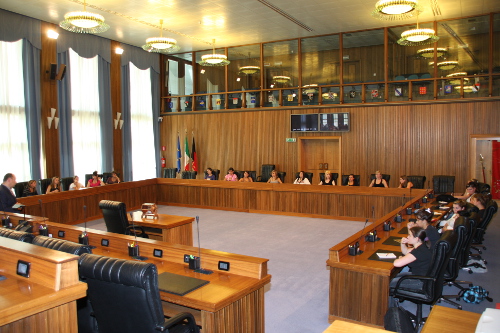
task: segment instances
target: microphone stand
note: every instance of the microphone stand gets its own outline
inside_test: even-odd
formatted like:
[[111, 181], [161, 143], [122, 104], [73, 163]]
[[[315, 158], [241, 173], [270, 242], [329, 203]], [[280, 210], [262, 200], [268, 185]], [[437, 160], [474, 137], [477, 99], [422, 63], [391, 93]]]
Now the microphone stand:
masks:
[[200, 242], [199, 225], [199, 216], [196, 216], [198, 242], [198, 246], [199, 254], [198, 258], [199, 262], [199, 268], [194, 270], [195, 272], [208, 275], [213, 273], [213, 271], [205, 269], [202, 268], [201, 263], [201, 246]]

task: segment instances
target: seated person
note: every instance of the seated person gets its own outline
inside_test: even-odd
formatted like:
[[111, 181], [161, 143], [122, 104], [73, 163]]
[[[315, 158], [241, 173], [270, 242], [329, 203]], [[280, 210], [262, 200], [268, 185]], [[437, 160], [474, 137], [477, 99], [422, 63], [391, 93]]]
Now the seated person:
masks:
[[427, 239], [430, 243], [431, 249], [439, 239], [441, 235], [435, 227], [431, 225], [433, 214], [430, 209], [419, 209], [415, 215], [416, 217], [416, 222], [410, 222], [407, 224], [407, 228], [410, 229], [416, 226], [420, 227], [426, 231]]
[[[394, 288], [401, 277], [408, 275], [418, 275], [425, 276], [432, 261], [432, 252], [430, 248], [430, 242], [426, 240], [427, 236], [426, 232], [422, 227], [415, 226], [408, 230], [409, 232], [408, 236], [401, 239], [401, 251], [403, 255], [394, 261], [393, 265], [396, 267], [405, 267], [390, 283], [390, 287]], [[422, 286], [422, 282], [419, 280], [404, 280], [400, 286], [414, 288], [418, 288]]]
[[375, 173], [375, 179], [373, 179], [369, 186], [370, 187], [383, 187], [387, 188], [389, 187], [385, 179], [382, 178], [382, 176], [381, 172], [377, 170]]
[[37, 184], [35, 180], [30, 180], [23, 190], [23, 196], [27, 197], [30, 196], [38, 195], [37, 190], [36, 188]]
[[439, 231], [441, 234], [442, 230], [453, 230], [454, 228], [454, 223], [456, 219], [464, 213], [465, 213], [466, 206], [466, 202], [463, 200], [458, 200], [453, 203], [453, 215], [451, 212], [447, 214], [449, 217], [439, 223]]
[[238, 177], [237, 176], [234, 172], [234, 170], [231, 166], [228, 170], [228, 173], [224, 178], [225, 181], [238, 181]]
[[46, 194], [52, 193], [56, 193], [61, 192], [60, 180], [59, 177], [53, 177], [52, 180], [51, 184], [47, 187]]
[[477, 193], [478, 187], [478, 183], [475, 181], [469, 181], [466, 185], [466, 190], [464, 194], [463, 195], [459, 195], [457, 196], [452, 193], [450, 194], [455, 197], [456, 200], [466, 200], [467, 202], [471, 202], [470, 201], [471, 196], [475, 193]]
[[271, 176], [268, 180], [267, 183], [282, 183], [281, 179], [279, 178], [276, 170], [274, 170], [271, 172]]
[[216, 180], [216, 176], [213, 173], [213, 169], [211, 168], [207, 168], [206, 173], [205, 180]]
[[18, 213], [20, 209], [14, 209], [13, 206], [18, 203], [15, 195], [13, 191], [14, 187], [17, 183], [15, 175], [11, 173], [7, 173], [3, 178], [3, 182], [0, 186], [0, 206], [1, 204], [0, 210], [7, 212]]
[[326, 169], [324, 177], [324, 181], [319, 181], [321, 182], [317, 185], [336, 185], [335, 182], [332, 177], [331, 173], [328, 169], [327, 171]]
[[305, 184], [310, 185], [309, 179], [305, 177], [304, 172], [305, 171], [301, 171], [299, 172], [299, 176], [294, 182], [294, 184]]
[[349, 174], [347, 181], [344, 184], [344, 186], [359, 186], [359, 185], [356, 180], [354, 174]]
[[399, 188], [412, 188], [414, 186], [412, 182], [408, 181], [408, 179], [406, 175], [404, 175], [399, 178], [400, 183], [398, 187]]
[[96, 187], [103, 186], [105, 185], [101, 178], [98, 175], [97, 171], [94, 171], [92, 175], [92, 178], [88, 181], [87, 186], [88, 187]]
[[72, 182], [69, 188], [70, 192], [72, 190], [79, 190], [84, 187], [80, 182], [79, 184], [79, 177], [75, 175], [73, 178], [73, 184]]
[[106, 182], [108, 184], [116, 184], [121, 182], [120, 178], [117, 175], [116, 171], [112, 171], [112, 173], [111, 177], [108, 178]]
[[470, 203], [472, 204], [478, 208], [478, 213], [479, 220], [481, 220], [484, 214], [485, 208], [487, 203], [487, 199], [486, 196], [480, 193], [475, 193], [471, 196]]
[[243, 177], [238, 181], [241, 182], [253, 182], [253, 180], [250, 176], [249, 172], [248, 171], [244, 171]]

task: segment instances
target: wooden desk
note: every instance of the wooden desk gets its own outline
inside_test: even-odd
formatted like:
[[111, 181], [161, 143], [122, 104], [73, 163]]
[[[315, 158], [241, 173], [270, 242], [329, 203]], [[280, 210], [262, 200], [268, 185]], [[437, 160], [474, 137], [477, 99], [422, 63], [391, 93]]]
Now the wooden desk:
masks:
[[364, 325], [348, 322], [341, 320], [336, 320], [322, 333], [384, 333], [391, 332], [386, 330], [385, 330]]
[[[0, 282], [0, 332], [72, 332], [77, 333], [76, 299], [86, 296], [87, 284], [78, 281], [78, 256], [73, 255], [5, 238], [0, 237], [0, 256], [1, 260], [0, 273], [8, 278]], [[29, 279], [16, 275], [17, 260], [21, 259], [30, 262], [31, 266]]]
[[[388, 307], [389, 286], [391, 278], [395, 276], [401, 269], [394, 268], [392, 263], [367, 259], [378, 249], [393, 251], [400, 251], [400, 247], [382, 244], [389, 236], [401, 237], [406, 236], [398, 233], [407, 224], [408, 219], [415, 216], [403, 215], [404, 223], [393, 223], [394, 231], [383, 231], [383, 223], [388, 220], [393, 221], [395, 215], [399, 212], [399, 208], [380, 219], [372, 225], [331, 248], [327, 262], [330, 272], [329, 305], [329, 321], [341, 319], [375, 325], [383, 327], [383, 319]], [[360, 249], [364, 252], [360, 255], [354, 256], [348, 256], [348, 246], [357, 242], [360, 241]], [[365, 241], [364, 235], [375, 229], [380, 240], [374, 243]], [[405, 208], [415, 203], [419, 198], [415, 198], [406, 204]], [[425, 205], [430, 207], [430, 203]]]
[[162, 229], [162, 240], [166, 242], [193, 246], [192, 225], [194, 218], [190, 217], [172, 215], [162, 214], [158, 214], [158, 219], [142, 218], [142, 212], [134, 212], [132, 215], [133, 221], [136, 225], [151, 228]]
[[[140, 249], [140, 255], [148, 257], [147, 261], [155, 264], [160, 273], [165, 271], [210, 281], [210, 283], [184, 296], [179, 296], [163, 292], [160, 293], [165, 313], [171, 316], [184, 311], [193, 313], [198, 323], [203, 328], [202, 333], [209, 333], [232, 332], [237, 327], [239, 333], [260, 333], [265, 331], [264, 308], [264, 286], [270, 282], [271, 277], [267, 272], [267, 259], [253, 257], [205, 249], [201, 249], [202, 268], [215, 271], [210, 275], [196, 273], [188, 269], [188, 264], [183, 262], [185, 254], [198, 256], [198, 248], [190, 246], [175, 244], [149, 239], [137, 238]], [[87, 229], [90, 245], [96, 246], [92, 253], [118, 258], [129, 259], [127, 244], [136, 240], [133, 236], [122, 235], [91, 229]], [[78, 242], [78, 237], [82, 232], [84, 228], [51, 222], [46, 222], [49, 233], [56, 237]], [[230, 263], [230, 272], [218, 271], [218, 261], [225, 261]], [[152, 255], [155, 249], [163, 250], [163, 258], [156, 258]], [[36, 220], [33, 224], [36, 232], [41, 222]], [[108, 246], [102, 246], [102, 239], [108, 240]], [[60, 231], [64, 232], [64, 237], [58, 237]]]
[[432, 333], [436, 332], [445, 333], [454, 333], [458, 332], [465, 333], [473, 333], [476, 331], [476, 327], [481, 316], [481, 314], [435, 305], [432, 309], [428, 318], [421, 332], [422, 333]]

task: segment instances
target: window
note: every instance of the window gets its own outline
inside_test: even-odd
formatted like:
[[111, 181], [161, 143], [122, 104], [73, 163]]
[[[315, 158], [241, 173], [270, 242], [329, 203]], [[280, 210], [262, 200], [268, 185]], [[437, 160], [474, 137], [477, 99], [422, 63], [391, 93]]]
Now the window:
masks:
[[2, 156], [2, 162], [0, 165], [0, 175], [2, 179], [5, 174], [11, 172], [15, 174], [18, 181], [27, 181], [31, 179], [25, 108], [22, 53], [23, 40], [15, 42], [0, 42], [0, 123], [2, 127], [2, 133], [0, 141], [0, 156]]
[[132, 173], [134, 181], [156, 177], [155, 147], [154, 143], [152, 98], [151, 75], [150, 69], [144, 70], [139, 69], [130, 62], [130, 86], [131, 138], [132, 145], [131, 150], [132, 154]]
[[73, 152], [74, 172], [81, 177], [94, 171], [102, 171], [102, 158], [101, 131], [98, 80], [98, 60], [97, 56], [90, 59], [81, 57], [70, 48], [71, 103], [72, 115], [72, 130]]

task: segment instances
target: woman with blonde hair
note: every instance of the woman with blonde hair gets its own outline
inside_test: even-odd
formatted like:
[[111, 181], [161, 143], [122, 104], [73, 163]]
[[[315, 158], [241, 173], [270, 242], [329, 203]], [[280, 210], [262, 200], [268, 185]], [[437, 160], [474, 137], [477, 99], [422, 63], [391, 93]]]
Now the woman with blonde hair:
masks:
[[370, 187], [383, 187], [387, 188], [389, 187], [385, 179], [382, 178], [382, 176], [381, 172], [377, 170], [375, 174], [375, 179], [373, 179], [369, 186]]
[[51, 184], [47, 187], [46, 194], [52, 193], [55, 192], [61, 192], [60, 184], [60, 180], [59, 177], [53, 177], [52, 180]]
[[328, 169], [325, 173], [324, 180], [319, 183], [318, 185], [336, 185], [334, 181], [330, 171]]

